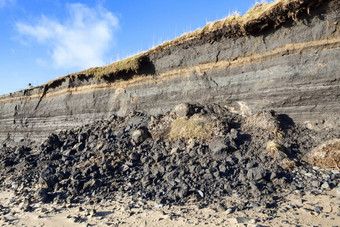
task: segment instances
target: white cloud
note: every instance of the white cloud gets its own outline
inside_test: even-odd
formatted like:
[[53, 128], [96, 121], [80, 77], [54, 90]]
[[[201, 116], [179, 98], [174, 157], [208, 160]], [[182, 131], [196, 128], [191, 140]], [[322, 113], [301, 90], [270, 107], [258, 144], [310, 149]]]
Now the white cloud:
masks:
[[20, 34], [35, 39], [39, 44], [46, 45], [51, 51], [51, 58], [54, 65], [58, 68], [72, 68], [83, 69], [96, 66], [100, 66], [105, 64], [105, 55], [114, 42], [114, 33], [118, 28], [118, 20], [112, 13], [101, 7], [94, 8], [90, 8], [83, 4], [78, 3], [67, 5], [69, 17], [65, 21], [61, 22], [57, 20], [49, 18], [43, 15], [37, 24], [18, 23], [15, 25]]
[[16, 0], [0, 0], [0, 8], [4, 8], [6, 6], [10, 4], [15, 3]]
[[41, 58], [38, 58], [37, 57], [36, 62], [39, 66], [44, 67], [48, 65], [48, 63], [46, 62], [47, 61]]

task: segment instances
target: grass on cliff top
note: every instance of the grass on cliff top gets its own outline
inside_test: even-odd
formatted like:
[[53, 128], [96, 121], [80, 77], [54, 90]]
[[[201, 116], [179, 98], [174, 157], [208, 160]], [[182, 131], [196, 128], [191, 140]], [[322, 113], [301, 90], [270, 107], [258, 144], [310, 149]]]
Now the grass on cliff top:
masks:
[[92, 75], [95, 77], [99, 78], [120, 72], [124, 71], [129, 72], [137, 72], [139, 68], [140, 64], [140, 60], [141, 54], [139, 54], [132, 57], [111, 64], [106, 66], [100, 67], [91, 68], [77, 73], [73, 75], [81, 74], [79, 75]]
[[[277, 25], [285, 21], [277, 14], [284, 13], [283, 17], [294, 18], [297, 12], [304, 2], [300, 0], [276, 0], [275, 2], [267, 3], [264, 2], [255, 4], [255, 6], [242, 16], [235, 14], [214, 22], [209, 23], [201, 29], [198, 29], [192, 32], [183, 35], [170, 41], [165, 42], [162, 44], [147, 51], [126, 59], [111, 64], [106, 66], [92, 68], [79, 72], [70, 74], [59, 78], [46, 84], [49, 87], [54, 87], [55, 81], [60, 80], [66, 77], [76, 77], [81, 76], [101, 78], [107, 77], [114, 78], [118, 73], [137, 72], [141, 65], [140, 64], [142, 57], [167, 49], [193, 39], [198, 39], [205, 35], [228, 27], [231, 34], [237, 36], [248, 35], [247, 28], [253, 26], [246, 26], [258, 23], [268, 20], [277, 20]], [[321, 0], [313, 0], [310, 2], [316, 2]]]
[[62, 83], [67, 77], [71, 77], [78, 78], [81, 76], [89, 77], [102, 78], [105, 76], [115, 75], [116, 74], [124, 71], [127, 72], [132, 72], [137, 73], [138, 70], [140, 66], [141, 56], [143, 55], [139, 54], [125, 59], [124, 60], [113, 63], [109, 65], [100, 67], [96, 67], [81, 71], [76, 73], [72, 73], [62, 77], [60, 77], [45, 84], [45, 88], [49, 89], [50, 88], [54, 88], [60, 85], [60, 81]]
[[148, 54], [163, 50], [168, 48], [182, 43], [189, 40], [199, 38], [207, 34], [229, 27], [235, 29], [240, 29], [240, 31], [236, 31], [241, 35], [246, 35], [242, 28], [247, 24], [255, 20], [260, 20], [267, 17], [274, 12], [279, 8], [287, 8], [287, 5], [292, 2], [298, 2], [298, 0], [278, 0], [274, 2], [267, 3], [263, 1], [260, 3], [256, 2], [253, 8], [251, 8], [248, 12], [241, 16], [237, 12], [223, 19], [208, 23], [202, 28], [189, 33], [184, 34], [181, 36], [170, 41], [168, 41], [158, 46], [147, 51]]

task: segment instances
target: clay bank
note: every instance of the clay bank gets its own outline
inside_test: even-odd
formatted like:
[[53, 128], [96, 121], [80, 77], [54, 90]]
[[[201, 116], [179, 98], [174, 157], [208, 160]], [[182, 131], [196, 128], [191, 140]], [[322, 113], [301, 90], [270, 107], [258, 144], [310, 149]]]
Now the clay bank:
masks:
[[124, 116], [130, 112], [137, 111], [154, 115], [166, 113], [179, 103], [185, 102], [203, 105], [215, 103], [246, 116], [261, 110], [273, 109], [279, 113], [289, 115], [295, 123], [306, 123], [323, 128], [340, 128], [340, 67], [339, 63], [340, 53], [340, 2], [333, 0], [281, 0], [269, 4], [256, 6], [243, 16], [233, 16], [209, 24], [203, 28], [168, 42], [132, 58], [103, 67], [94, 68], [60, 78], [44, 85], [0, 96], [0, 141], [15, 143], [25, 139], [40, 142], [46, 139], [49, 134], [57, 130], [74, 128], [100, 119], [105, 120], [110, 119], [113, 115]]

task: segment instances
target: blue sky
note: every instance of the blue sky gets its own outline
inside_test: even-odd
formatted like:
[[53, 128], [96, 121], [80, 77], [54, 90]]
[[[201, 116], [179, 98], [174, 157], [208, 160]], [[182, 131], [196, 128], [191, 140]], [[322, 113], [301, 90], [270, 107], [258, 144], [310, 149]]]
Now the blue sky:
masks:
[[243, 0], [239, 1], [225, 0], [142, 0], [105, 0], [83, 1], [68, 0], [64, 1], [58, 0], [0, 0], [0, 95], [28, 88], [28, 82], [35, 86], [43, 84], [58, 77], [92, 67], [105, 65], [151, 48], [156, 45], [179, 36], [184, 33], [203, 27], [208, 22], [223, 18], [235, 12], [243, 14], [254, 5], [255, 0]]

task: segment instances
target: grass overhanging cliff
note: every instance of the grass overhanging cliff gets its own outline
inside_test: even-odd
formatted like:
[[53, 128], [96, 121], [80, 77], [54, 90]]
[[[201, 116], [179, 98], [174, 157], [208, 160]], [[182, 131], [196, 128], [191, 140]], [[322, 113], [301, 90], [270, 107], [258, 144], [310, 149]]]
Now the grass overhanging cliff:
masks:
[[111, 82], [120, 79], [129, 79], [133, 73], [135, 75], [142, 74], [145, 59], [152, 54], [165, 50], [173, 46], [179, 45], [194, 39], [201, 39], [205, 36], [209, 35], [214, 38], [210, 41], [215, 41], [222, 37], [236, 38], [242, 36], [253, 35], [257, 35], [266, 30], [275, 29], [279, 26], [288, 21], [297, 21], [300, 15], [309, 15], [312, 9], [317, 7], [325, 1], [332, 1], [330, 0], [276, 0], [275, 2], [267, 3], [256, 3], [255, 6], [242, 16], [238, 15], [233, 15], [217, 21], [208, 23], [205, 27], [183, 35], [149, 50], [129, 58], [101, 67], [95, 67], [80, 72], [69, 74], [51, 81], [42, 86], [45, 92], [49, 89], [59, 87], [67, 78], [78, 79], [85, 79], [96, 78], [105, 80]]

